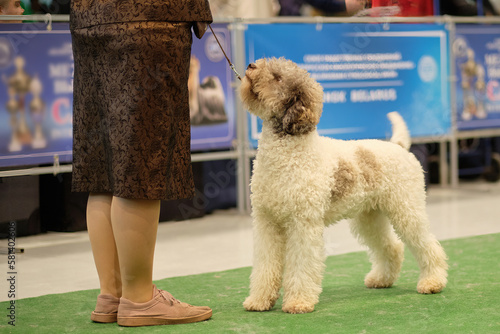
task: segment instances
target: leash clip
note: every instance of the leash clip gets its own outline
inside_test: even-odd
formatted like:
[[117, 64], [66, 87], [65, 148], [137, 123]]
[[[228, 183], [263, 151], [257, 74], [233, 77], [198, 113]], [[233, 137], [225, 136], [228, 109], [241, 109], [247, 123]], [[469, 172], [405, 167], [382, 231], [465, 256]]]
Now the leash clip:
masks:
[[231, 63], [230, 66], [233, 71], [239, 80], [241, 81], [242, 79], [240, 75], [236, 70], [234, 64]]

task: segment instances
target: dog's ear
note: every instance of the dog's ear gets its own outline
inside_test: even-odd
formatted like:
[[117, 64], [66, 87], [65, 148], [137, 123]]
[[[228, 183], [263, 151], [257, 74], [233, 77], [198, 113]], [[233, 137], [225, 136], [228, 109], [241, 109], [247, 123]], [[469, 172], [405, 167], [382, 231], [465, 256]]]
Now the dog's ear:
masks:
[[319, 117], [310, 109], [300, 96], [295, 97], [288, 105], [289, 106], [285, 111], [282, 123], [282, 128], [285, 134], [292, 135], [299, 135], [308, 133], [314, 130], [319, 121]]

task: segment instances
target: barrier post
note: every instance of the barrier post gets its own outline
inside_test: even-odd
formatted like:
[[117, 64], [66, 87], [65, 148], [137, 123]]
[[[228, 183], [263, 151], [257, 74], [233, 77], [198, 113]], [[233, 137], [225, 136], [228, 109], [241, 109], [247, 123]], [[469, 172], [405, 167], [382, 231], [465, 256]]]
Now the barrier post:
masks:
[[[237, 201], [238, 211], [242, 214], [249, 213], [248, 197], [249, 191], [249, 161], [247, 153], [248, 147], [248, 134], [246, 118], [246, 113], [239, 97], [239, 88], [240, 82], [233, 79], [233, 86], [235, 93], [235, 108], [237, 127], [237, 143], [236, 147], [238, 156], [237, 161], [238, 166], [237, 181], [237, 186], [238, 196]], [[240, 22], [234, 21], [229, 27], [232, 38], [232, 52], [234, 65], [239, 73], [243, 76], [245, 67], [245, 53], [244, 34], [245, 26]]]
[[450, 166], [445, 168], [450, 171], [450, 180], [441, 180], [441, 185], [445, 186], [449, 184], [452, 188], [458, 187], [459, 180], [458, 163], [458, 156], [459, 154], [457, 138], [457, 118], [456, 83], [458, 79], [456, 71], [455, 56], [452, 46], [456, 35], [456, 25], [452, 20], [447, 20], [449, 29], [449, 46], [450, 52], [449, 56], [450, 76], [450, 96], [451, 118], [451, 128], [450, 149]]

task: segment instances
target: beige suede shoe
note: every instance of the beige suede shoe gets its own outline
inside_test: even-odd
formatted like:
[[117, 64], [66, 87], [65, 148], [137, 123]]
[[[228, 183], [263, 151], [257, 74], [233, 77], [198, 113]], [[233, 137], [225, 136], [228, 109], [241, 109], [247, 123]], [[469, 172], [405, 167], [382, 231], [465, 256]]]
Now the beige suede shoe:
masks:
[[119, 304], [117, 323], [121, 326], [147, 326], [158, 325], [183, 324], [197, 322], [209, 319], [212, 315], [212, 310], [208, 307], [199, 307], [190, 305], [179, 301], [166, 291], [158, 289], [154, 285], [153, 299], [145, 303], [135, 303], [122, 297]]
[[97, 302], [95, 310], [91, 314], [91, 320], [95, 322], [104, 323], [108, 323], [117, 322], [117, 317], [118, 307], [121, 299], [109, 294], [100, 294], [97, 298]]

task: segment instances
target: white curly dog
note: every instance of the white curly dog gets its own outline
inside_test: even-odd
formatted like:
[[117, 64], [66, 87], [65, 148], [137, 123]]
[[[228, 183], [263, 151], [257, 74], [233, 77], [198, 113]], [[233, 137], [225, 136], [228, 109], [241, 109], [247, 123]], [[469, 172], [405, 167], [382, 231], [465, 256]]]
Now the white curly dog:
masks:
[[263, 120], [262, 134], [258, 146], [251, 183], [251, 197], [254, 234], [254, 262], [250, 286], [250, 295], [243, 304], [248, 311], [270, 311], [278, 298], [281, 285], [284, 291], [282, 310], [291, 313], [303, 313], [312, 312], [319, 299], [325, 259], [323, 232], [326, 225], [352, 217], [351, 228], [362, 244], [368, 246], [372, 269], [365, 277], [365, 285], [370, 288], [390, 288], [398, 277], [402, 265], [404, 248], [402, 241], [407, 245], [417, 260], [421, 271], [416, 291], [424, 294], [439, 293], [447, 284], [446, 254], [436, 238], [429, 232], [423, 171], [417, 159], [409, 152], [410, 138], [405, 122], [397, 112], [387, 114], [393, 126], [393, 135], [390, 142], [375, 140], [343, 141], [319, 136], [316, 129], [322, 111], [323, 97], [322, 87], [305, 71], [289, 60], [272, 58], [259, 60], [249, 65], [240, 90], [242, 101], [249, 111]]

